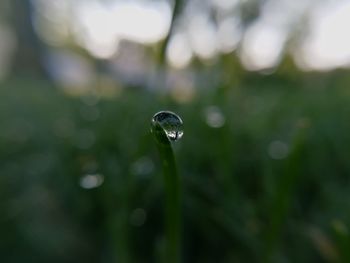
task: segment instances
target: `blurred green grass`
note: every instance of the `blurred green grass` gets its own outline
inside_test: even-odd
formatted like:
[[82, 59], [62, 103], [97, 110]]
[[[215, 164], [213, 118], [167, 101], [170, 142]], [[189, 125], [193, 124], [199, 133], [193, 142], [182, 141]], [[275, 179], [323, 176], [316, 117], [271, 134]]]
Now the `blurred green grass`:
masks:
[[[101, 100], [93, 96], [69, 97], [52, 85], [41, 81], [27, 80], [9, 81], [0, 85], [0, 237], [0, 262], [135, 262], [156, 262], [163, 237], [163, 193], [160, 161], [150, 131], [150, 120], [155, 112], [165, 109], [178, 113], [184, 121], [184, 137], [174, 145], [175, 153], [183, 185], [183, 262], [346, 262], [350, 261], [348, 225], [350, 221], [349, 199], [350, 145], [349, 129], [350, 94], [343, 82], [313, 77], [295, 80], [264, 76], [245, 79], [234, 87], [221, 86], [215, 89], [200, 91], [192, 102], [180, 105], [169, 97], [157, 95], [142, 89], [124, 89], [120, 96]], [[211, 106], [217, 106], [225, 120], [224, 126], [217, 128], [207, 125], [206, 109]], [[85, 189], [80, 186], [81, 178], [87, 174], [102, 174], [104, 183], [98, 188]]]

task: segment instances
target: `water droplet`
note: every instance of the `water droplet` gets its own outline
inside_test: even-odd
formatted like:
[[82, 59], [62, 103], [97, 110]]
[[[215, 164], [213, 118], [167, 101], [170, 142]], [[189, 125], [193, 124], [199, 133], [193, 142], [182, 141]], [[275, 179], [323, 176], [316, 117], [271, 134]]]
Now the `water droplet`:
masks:
[[152, 119], [152, 127], [155, 127], [157, 123], [158, 124], [163, 128], [167, 136], [171, 141], [175, 141], [179, 139], [183, 136], [183, 123], [180, 117], [176, 114], [172, 112], [168, 111], [162, 111], [155, 114]]

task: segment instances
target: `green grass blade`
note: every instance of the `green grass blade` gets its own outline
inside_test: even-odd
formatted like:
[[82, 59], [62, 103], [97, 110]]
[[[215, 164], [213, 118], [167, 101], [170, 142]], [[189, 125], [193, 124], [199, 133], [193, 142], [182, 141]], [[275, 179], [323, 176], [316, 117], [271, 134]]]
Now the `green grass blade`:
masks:
[[180, 195], [180, 181], [176, 166], [175, 159], [171, 143], [162, 127], [157, 123], [153, 128], [153, 133], [156, 139], [158, 149], [162, 164], [165, 193], [165, 234], [166, 238], [164, 262], [171, 263], [176, 263], [180, 262], [180, 237], [181, 221], [180, 216], [181, 212]]

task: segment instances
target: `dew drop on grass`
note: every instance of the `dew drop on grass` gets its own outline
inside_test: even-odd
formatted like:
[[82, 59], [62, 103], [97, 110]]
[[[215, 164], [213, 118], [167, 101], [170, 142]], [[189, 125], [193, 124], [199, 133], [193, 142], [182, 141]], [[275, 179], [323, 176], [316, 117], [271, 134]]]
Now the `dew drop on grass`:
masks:
[[164, 130], [168, 138], [172, 141], [176, 141], [180, 139], [183, 135], [183, 123], [180, 117], [176, 114], [170, 111], [160, 111], [153, 116], [152, 121], [152, 127], [155, 127], [156, 124], [159, 124]]

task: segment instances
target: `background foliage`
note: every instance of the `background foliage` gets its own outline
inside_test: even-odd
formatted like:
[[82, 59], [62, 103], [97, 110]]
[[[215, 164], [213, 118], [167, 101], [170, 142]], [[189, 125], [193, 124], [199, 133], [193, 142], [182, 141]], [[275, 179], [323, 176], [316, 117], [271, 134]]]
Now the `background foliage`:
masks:
[[[182, 184], [182, 262], [350, 262], [349, 211], [348, 207], [349, 189], [350, 98], [348, 69], [325, 72], [303, 72], [295, 66], [289, 53], [281, 57], [279, 66], [254, 72], [247, 71], [241, 64], [236, 53], [222, 54], [209, 61], [195, 57], [188, 68], [180, 70], [170, 69], [166, 63], [166, 50], [171, 34], [159, 43], [141, 48], [147, 58], [144, 67], [150, 71], [138, 72], [140, 61], [131, 66], [131, 73], [122, 71], [129, 60], [118, 63], [94, 57], [75, 43], [68, 41], [63, 48], [51, 45], [38, 36], [32, 20], [38, 10], [33, 3], [41, 1], [0, 1], [1, 24], [10, 25], [17, 40], [12, 43], [11, 33], [0, 39], [0, 59], [6, 57], [5, 47], [16, 43], [12, 60], [0, 68], [0, 262], [60, 262], [159, 262], [164, 244], [163, 187], [160, 159], [150, 131], [150, 122], [154, 113], [160, 110], [170, 110], [179, 114], [184, 122], [184, 137], [173, 145]], [[244, 28], [258, 18], [264, 1], [244, 1], [240, 6]], [[127, 42], [126, 58], [139, 51], [140, 46]], [[93, 76], [85, 82], [83, 71], [74, 71], [91, 65]], [[66, 52], [63, 57], [51, 55], [56, 49]], [[180, 0], [172, 19], [182, 12]], [[61, 63], [77, 56], [85, 59]]]
[[[154, 142], [149, 133], [150, 119], [154, 112], [163, 108], [174, 110], [182, 116], [185, 124], [185, 134], [182, 140], [174, 145], [183, 184], [183, 215], [184, 225], [183, 238], [184, 258], [186, 262], [260, 262], [264, 260], [271, 262], [347, 261], [348, 257], [348, 232], [349, 212], [347, 208], [349, 166], [346, 158], [350, 153], [346, 143], [349, 139], [348, 131], [349, 94], [346, 88], [324, 79], [324, 87], [304, 87], [302, 81], [255, 76], [236, 88], [219, 87], [210, 91], [200, 93], [190, 104], [180, 105], [167, 96], [159, 96], [144, 90], [126, 90], [118, 97], [103, 99], [91, 96], [68, 97], [47, 83], [33, 80], [8, 81], [1, 86], [1, 131], [0, 135], [1, 177], [1, 257], [4, 262], [21, 262], [24, 258], [29, 262], [109, 262], [113, 259], [119, 262], [148, 262], [156, 260], [163, 230], [161, 169]], [[206, 124], [206, 109], [214, 104], [225, 118], [225, 124], [217, 129]], [[85, 174], [103, 174], [104, 182], [99, 188], [83, 189], [79, 183]]]

